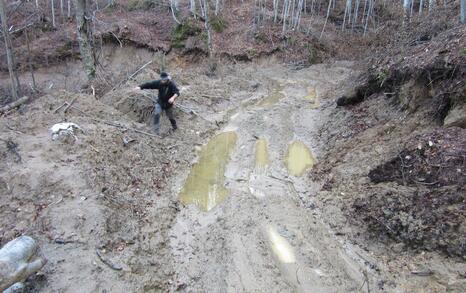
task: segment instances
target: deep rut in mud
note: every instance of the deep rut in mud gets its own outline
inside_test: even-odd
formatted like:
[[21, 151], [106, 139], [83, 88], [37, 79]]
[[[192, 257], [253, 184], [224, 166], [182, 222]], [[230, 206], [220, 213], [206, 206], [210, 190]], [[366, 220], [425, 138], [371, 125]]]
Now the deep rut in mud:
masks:
[[[375, 273], [363, 264], [364, 260], [356, 253], [354, 248], [335, 238], [318, 211], [309, 208], [309, 194], [315, 191], [305, 174], [315, 162], [319, 144], [315, 142], [319, 128], [327, 119], [328, 111], [320, 105], [335, 87], [348, 78], [352, 71], [348, 65], [343, 63], [330, 67], [316, 66], [300, 71], [286, 71], [286, 75], [275, 76], [275, 70], [261, 72], [276, 85], [265, 94], [262, 100], [240, 108], [232, 117], [222, 132], [201, 150], [200, 158], [191, 171], [180, 194], [181, 199], [185, 204], [202, 202], [200, 209], [190, 204], [180, 211], [171, 236], [171, 244], [175, 260], [177, 284], [193, 292], [357, 292], [363, 283], [367, 282], [372, 286], [375, 281]], [[218, 138], [226, 136], [234, 136], [236, 144]], [[212, 168], [202, 174], [199, 170], [206, 166]], [[198, 197], [197, 201], [185, 200], [192, 195]], [[232, 147], [231, 161], [227, 162], [229, 152]], [[193, 179], [198, 185], [193, 189]], [[212, 201], [220, 197], [222, 201]]]

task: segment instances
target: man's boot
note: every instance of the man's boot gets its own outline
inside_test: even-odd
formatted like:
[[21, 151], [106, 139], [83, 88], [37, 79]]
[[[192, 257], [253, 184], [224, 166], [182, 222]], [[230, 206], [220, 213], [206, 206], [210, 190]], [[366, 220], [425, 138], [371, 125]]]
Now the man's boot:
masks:
[[177, 130], [178, 126], [177, 128], [176, 120], [174, 119], [170, 119], [171, 125], [172, 125], [172, 129], [173, 131]]

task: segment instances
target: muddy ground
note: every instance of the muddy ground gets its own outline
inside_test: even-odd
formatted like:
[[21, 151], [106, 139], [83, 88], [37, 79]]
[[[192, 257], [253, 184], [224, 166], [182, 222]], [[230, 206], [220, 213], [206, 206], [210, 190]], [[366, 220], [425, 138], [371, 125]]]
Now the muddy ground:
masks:
[[[151, 93], [130, 91], [137, 83], [156, 77], [161, 65], [157, 60], [132, 80], [101, 96], [72, 93], [65, 88], [53, 91], [1, 118], [0, 208], [1, 212], [0, 241], [2, 245], [18, 235], [27, 234], [37, 238], [49, 262], [42, 271], [27, 282], [29, 292], [387, 292], [464, 292], [466, 288], [465, 263], [458, 254], [447, 255], [433, 240], [431, 248], [406, 244], [405, 239], [379, 233], [374, 237], [372, 229], [362, 223], [364, 217], [378, 218], [379, 200], [361, 201], [382, 194], [412, 194], [411, 177], [383, 177], [377, 181], [369, 175], [397, 157], [408, 138], [415, 139], [439, 127], [421, 111], [411, 115], [381, 96], [347, 108], [336, 108], [335, 100], [354, 86], [353, 81], [358, 72], [357, 66], [350, 62], [319, 64], [300, 70], [294, 70], [271, 59], [246, 64], [234, 63], [222, 65], [215, 76], [207, 75], [206, 65], [191, 66], [178, 57], [167, 60], [170, 71], [182, 90], [177, 111], [180, 130], [168, 135], [168, 121], [163, 117], [163, 138], [150, 136]], [[236, 138], [226, 162], [214, 177], [222, 180], [228, 195], [223, 199], [213, 192], [207, 209], [180, 201], [179, 195], [195, 163], [202, 157], [203, 147], [214, 135], [224, 132], [235, 133]], [[290, 175], [288, 159], [290, 143], [302, 142], [309, 151], [310, 161], [296, 175]], [[48, 130], [53, 124], [65, 121], [75, 122], [83, 129], [66, 141], [52, 141]], [[256, 165], [257, 139], [265, 141], [268, 157], [261, 166]], [[75, 98], [75, 103], [65, 112], [57, 107]], [[118, 64], [118, 53], [108, 59], [109, 64]], [[425, 177], [422, 182], [430, 184], [441, 179]], [[133, 51], [135, 64], [140, 64], [143, 58]]]

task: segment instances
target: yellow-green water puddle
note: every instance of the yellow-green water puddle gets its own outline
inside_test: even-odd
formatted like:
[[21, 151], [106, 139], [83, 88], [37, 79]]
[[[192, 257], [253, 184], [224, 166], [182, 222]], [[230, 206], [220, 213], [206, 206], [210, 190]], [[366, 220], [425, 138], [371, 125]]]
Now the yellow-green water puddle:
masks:
[[306, 170], [310, 168], [315, 164], [315, 160], [311, 152], [303, 142], [299, 141], [295, 141], [288, 147], [288, 151], [286, 157], [286, 163], [288, 170], [289, 174], [296, 176], [301, 176]]
[[265, 138], [261, 138], [256, 141], [255, 150], [255, 162], [256, 170], [260, 172], [265, 172], [269, 163], [268, 149], [267, 145], [267, 141]]
[[311, 102], [311, 107], [313, 108], [317, 108], [321, 105], [320, 104], [317, 93], [316, 89], [312, 87], [308, 89], [308, 94], [303, 98], [306, 100]]
[[180, 201], [184, 204], [194, 204], [204, 211], [209, 211], [224, 200], [228, 196], [228, 191], [224, 186], [224, 173], [231, 153], [236, 144], [237, 136], [236, 132], [225, 132], [216, 136], [209, 141], [207, 145], [202, 148], [200, 155], [199, 162], [195, 164], [191, 170], [185, 183], [180, 193]]
[[279, 102], [284, 96], [284, 94], [280, 88], [277, 88], [269, 95], [259, 101], [256, 105], [260, 107], [269, 107]]

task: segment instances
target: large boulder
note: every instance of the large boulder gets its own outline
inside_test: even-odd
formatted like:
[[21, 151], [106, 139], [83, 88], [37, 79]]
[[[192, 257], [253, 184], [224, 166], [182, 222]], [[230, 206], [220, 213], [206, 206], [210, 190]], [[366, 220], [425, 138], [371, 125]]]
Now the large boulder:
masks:
[[7, 243], [4, 247], [0, 249], [0, 293], [16, 283], [25, 281], [27, 277], [41, 269], [46, 264], [47, 260], [42, 255], [39, 247], [35, 240], [28, 236], [21, 236]]

